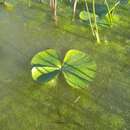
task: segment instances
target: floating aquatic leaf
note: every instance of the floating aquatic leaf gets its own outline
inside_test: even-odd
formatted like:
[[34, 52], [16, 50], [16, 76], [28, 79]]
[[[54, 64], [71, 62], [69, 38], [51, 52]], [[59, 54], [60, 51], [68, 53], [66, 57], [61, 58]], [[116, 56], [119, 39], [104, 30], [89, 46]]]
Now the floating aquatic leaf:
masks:
[[98, 18], [97, 19], [97, 25], [101, 26], [102, 27], [106, 27], [104, 28], [109, 27], [110, 27], [110, 24], [107, 17], [100, 17]]
[[[79, 15], [80, 19], [84, 21], [88, 21], [90, 16], [91, 19], [93, 19], [93, 13], [88, 12], [84, 10], [82, 11], [81, 11]], [[97, 15], [96, 17], [98, 17]]]
[[56, 51], [52, 49], [48, 49], [48, 50], [40, 52], [33, 57], [31, 62], [32, 68], [32, 76], [34, 80], [41, 82], [45, 82], [50, 80], [57, 76], [57, 75], [60, 71], [61, 65], [60, 59]]
[[67, 83], [73, 87], [84, 87], [86, 86], [94, 79], [96, 70], [96, 65], [94, 61], [86, 54], [80, 51], [76, 50], [70, 50], [70, 52], [69, 50], [65, 56], [64, 61], [64, 62], [63, 66], [62, 71], [67, 82]]
[[54, 50], [52, 49], [48, 49], [48, 50], [40, 52], [33, 57], [31, 62], [32, 68], [32, 78], [36, 81], [45, 83], [44, 82], [50, 81], [57, 78], [60, 72], [62, 72], [66, 80], [69, 85], [75, 88], [85, 87], [86, 86], [94, 79], [96, 70], [96, 65], [94, 61], [86, 54], [80, 51], [72, 49], [67, 52], [63, 61], [63, 62], [62, 66], [60, 60], [58, 53]]
[[[91, 25], [90, 24], [89, 16], [91, 18], [92, 26], [94, 24], [93, 19], [93, 14], [85, 11], [81, 11], [80, 14], [80, 19], [86, 22], [87, 25]], [[104, 27], [109, 27], [110, 25], [108, 20], [106, 16], [102, 17], [99, 17], [97, 14], [96, 17], [97, 25]]]

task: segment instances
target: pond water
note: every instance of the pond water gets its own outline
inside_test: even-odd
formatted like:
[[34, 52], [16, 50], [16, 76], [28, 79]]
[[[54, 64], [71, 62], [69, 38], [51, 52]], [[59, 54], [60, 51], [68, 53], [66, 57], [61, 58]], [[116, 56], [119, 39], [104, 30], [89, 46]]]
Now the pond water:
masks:
[[[6, 10], [2, 7], [0, 7], [0, 130], [130, 130], [130, 12], [130, 5], [123, 4], [117, 9], [116, 14], [119, 20], [115, 20], [114, 25], [110, 28], [100, 28], [100, 36], [102, 41], [100, 45], [97, 45], [90, 32], [90, 29], [84, 24], [78, 20], [72, 22], [71, 19], [70, 7], [63, 8], [59, 7], [58, 17], [59, 19], [57, 27], [51, 19], [51, 14], [47, 5], [34, 2], [31, 8], [27, 8], [27, 3], [23, 1], [17, 1], [14, 0], [10, 1], [14, 4], [14, 8], [11, 12]], [[60, 77], [57, 85], [50, 87], [45, 85], [41, 85], [34, 82], [31, 77], [31, 71], [30, 61], [34, 54], [48, 48], [53, 48], [60, 52], [63, 57], [67, 50], [74, 48], [85, 52], [92, 56], [96, 62], [98, 67], [96, 77], [89, 87], [85, 89], [77, 90], [72, 88]]]

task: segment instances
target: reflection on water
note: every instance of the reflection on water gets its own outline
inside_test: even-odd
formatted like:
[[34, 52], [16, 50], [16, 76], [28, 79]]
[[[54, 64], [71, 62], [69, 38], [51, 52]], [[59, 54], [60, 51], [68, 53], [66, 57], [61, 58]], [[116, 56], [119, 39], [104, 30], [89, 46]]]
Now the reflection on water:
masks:
[[[22, 4], [18, 4], [16, 8], [12, 12], [8, 12], [0, 8], [0, 82], [0, 130], [52, 130], [129, 130], [130, 128], [129, 121], [130, 123], [130, 63], [129, 59], [130, 55], [130, 41], [129, 32], [130, 24], [129, 14], [130, 8], [125, 5], [125, 7], [120, 7], [117, 12], [118, 12], [120, 19], [119, 23], [114, 25], [114, 27], [107, 30], [103, 29], [100, 34], [103, 42], [101, 46], [97, 46], [86, 27], [82, 25], [78, 22], [77, 24], [71, 23], [70, 18], [59, 17], [59, 24], [57, 28], [50, 19], [49, 9], [45, 10], [46, 6], [37, 5], [36, 7], [28, 8]], [[90, 86], [90, 87], [83, 90], [77, 90], [70, 88], [62, 78], [61, 76], [56, 88], [37, 84], [32, 81], [30, 71], [30, 61], [33, 55], [39, 51], [47, 48], [53, 48], [61, 52], [63, 57], [66, 51], [72, 48], [79, 49], [90, 54], [95, 60], [98, 66], [98, 70], [97, 75], [94, 81]], [[79, 96], [80, 98], [76, 101]], [[37, 7], [40, 6], [40, 9]]]

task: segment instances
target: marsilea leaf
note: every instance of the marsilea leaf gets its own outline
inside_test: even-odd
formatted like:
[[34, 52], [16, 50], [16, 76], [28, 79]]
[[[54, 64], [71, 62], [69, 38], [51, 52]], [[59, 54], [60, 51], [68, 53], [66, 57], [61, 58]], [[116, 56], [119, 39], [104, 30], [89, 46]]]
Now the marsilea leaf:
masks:
[[76, 50], [69, 50], [65, 56], [63, 65], [62, 70], [63, 73], [66, 80], [69, 85], [76, 88], [85, 87], [94, 79], [96, 70], [96, 63], [86, 54], [80, 51]]
[[46, 82], [52, 80], [52, 79], [57, 77], [57, 76], [60, 72], [61, 64], [59, 56], [56, 51], [52, 49], [50, 49], [40, 52], [33, 57], [31, 62], [32, 68], [32, 78], [36, 81], [42, 82]]
[[31, 62], [32, 68], [32, 77], [35, 81], [44, 82], [55, 80], [60, 72], [62, 72], [68, 84], [73, 87], [78, 88], [87, 86], [94, 78], [95, 77], [96, 65], [94, 61], [86, 54], [80, 51], [72, 49], [67, 52], [63, 61], [63, 62], [62, 66], [60, 60], [59, 56], [56, 51], [52, 49], [50, 49], [40, 52], [33, 57]]

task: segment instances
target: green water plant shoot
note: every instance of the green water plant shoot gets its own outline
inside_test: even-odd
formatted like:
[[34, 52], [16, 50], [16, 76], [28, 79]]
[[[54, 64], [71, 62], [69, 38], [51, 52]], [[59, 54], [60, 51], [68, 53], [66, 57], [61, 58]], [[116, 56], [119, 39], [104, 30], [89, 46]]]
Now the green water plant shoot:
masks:
[[107, 17], [110, 24], [111, 25], [113, 21], [114, 12], [116, 8], [120, 3], [120, 1], [117, 1], [111, 8], [109, 5], [107, 1], [107, 0], [104, 1], [104, 2], [107, 8], [107, 12], [105, 16]]
[[91, 12], [88, 6], [88, 4], [86, 0], [84, 0], [85, 2], [85, 4], [86, 10], [82, 10], [79, 15], [80, 19], [86, 22], [88, 26], [89, 25], [90, 25], [92, 32], [93, 35], [96, 39], [98, 44], [99, 42], [100, 44], [99, 28], [98, 26], [105, 27], [109, 27], [111, 26], [113, 22], [114, 14], [116, 8], [120, 3], [120, 1], [117, 1], [111, 8], [109, 5], [107, 1], [107, 0], [104, 1], [106, 9], [101, 12], [103, 14], [97, 14], [95, 6], [95, 0], [92, 1], [92, 7]]
[[89, 55], [85, 53], [78, 50], [72, 49], [67, 52], [64, 57], [63, 62], [61, 62], [59, 54], [53, 49], [47, 49], [47, 50], [39, 52], [32, 58], [31, 63], [32, 68], [31, 73], [32, 71], [32, 76], [33, 80], [34, 80], [41, 83], [45, 83], [55, 79], [56, 81], [58, 77], [58, 76], [62, 74], [64, 77], [66, 81], [71, 87], [78, 88], [87, 87], [91, 81], [93, 81], [96, 74], [96, 63], [91, 59]]
[[96, 37], [97, 43], [100, 43], [99, 31], [97, 23], [96, 13], [95, 6], [95, 0], [93, 0], [92, 4], [93, 8], [92, 6], [93, 11], [94, 25], [93, 24], [94, 36]]
[[85, 0], [85, 2], [86, 12], [85, 10], [81, 11], [79, 15], [80, 19], [84, 21], [88, 21], [92, 31], [93, 36], [96, 38], [98, 44], [99, 43], [100, 43], [99, 31], [98, 27], [97, 20], [98, 15], [96, 14], [95, 5], [95, 0], [92, 1], [92, 12], [90, 12], [87, 1]]

